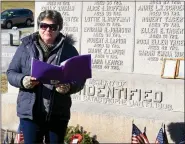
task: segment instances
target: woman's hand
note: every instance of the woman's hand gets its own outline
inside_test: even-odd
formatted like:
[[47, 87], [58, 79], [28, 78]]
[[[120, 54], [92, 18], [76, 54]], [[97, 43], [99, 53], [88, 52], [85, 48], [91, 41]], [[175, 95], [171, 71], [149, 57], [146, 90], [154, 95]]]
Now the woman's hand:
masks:
[[25, 76], [23, 79], [22, 84], [23, 82], [23, 86], [27, 89], [30, 89], [34, 87], [39, 84], [39, 81], [36, 80], [36, 78], [29, 76]]
[[69, 92], [70, 88], [70, 84], [57, 84], [56, 87], [56, 91], [62, 94], [67, 94], [65, 93]]

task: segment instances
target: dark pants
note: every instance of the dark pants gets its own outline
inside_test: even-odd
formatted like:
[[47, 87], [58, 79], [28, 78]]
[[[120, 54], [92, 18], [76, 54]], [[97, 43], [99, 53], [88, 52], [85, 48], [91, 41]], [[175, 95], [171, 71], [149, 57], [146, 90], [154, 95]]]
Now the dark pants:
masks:
[[20, 124], [22, 132], [23, 130], [24, 142], [25, 144], [42, 143], [43, 143], [43, 139], [45, 138], [45, 143], [64, 143], [64, 138], [65, 136], [68, 123], [68, 121], [61, 120], [57, 119], [50, 120], [49, 122], [41, 121], [35, 121], [27, 119], [20, 119]]

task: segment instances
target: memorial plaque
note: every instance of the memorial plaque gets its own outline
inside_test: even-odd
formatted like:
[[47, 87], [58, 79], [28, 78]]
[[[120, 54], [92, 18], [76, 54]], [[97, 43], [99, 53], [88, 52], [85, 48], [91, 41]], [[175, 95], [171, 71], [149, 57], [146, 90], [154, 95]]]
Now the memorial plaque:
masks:
[[136, 14], [135, 37], [135, 52], [134, 71], [135, 73], [148, 74], [160, 75], [162, 67], [162, 62], [164, 58], [173, 58], [184, 57], [184, 2], [176, 1], [160, 1], [155, 1], [151, 2], [136, 2]]
[[80, 47], [80, 43], [81, 29], [81, 8], [82, 4], [81, 2], [77, 2], [59, 1], [49, 1], [47, 2], [36, 2], [35, 7], [36, 11], [35, 16], [35, 30], [37, 30], [37, 23], [36, 25], [37, 18], [39, 15], [41, 11], [48, 10], [56, 10], [60, 12], [63, 18], [64, 23], [63, 30], [62, 29], [63, 34], [72, 34], [76, 42], [75, 46], [79, 52]]
[[131, 2], [115, 2], [83, 2], [83, 7], [82, 30], [82, 39], [81, 41], [82, 53], [87, 53], [92, 54], [92, 66], [94, 70], [97, 70], [113, 72], [131, 72], [132, 70], [133, 57], [134, 37], [134, 9], [135, 3]]
[[[133, 80], [135, 79], [123, 80], [112, 80], [98, 79], [94, 78], [87, 81], [85, 86], [83, 90], [77, 94], [73, 95], [72, 99], [76, 101], [85, 101], [99, 104], [112, 105], [119, 105], [131, 107], [149, 108], [161, 110], [174, 111], [184, 111], [184, 107], [179, 106], [184, 104], [184, 102], [180, 99], [176, 99], [176, 101], [174, 101], [175, 98], [177, 93], [174, 89], [173, 85], [169, 85], [167, 88], [165, 83], [160, 83], [160, 82], [155, 84], [146, 80], [144, 81], [139, 81], [137, 82]], [[181, 91], [179, 91], [177, 96], [182, 96], [185, 94]], [[183, 88], [183, 85], [178, 85], [182, 88]]]

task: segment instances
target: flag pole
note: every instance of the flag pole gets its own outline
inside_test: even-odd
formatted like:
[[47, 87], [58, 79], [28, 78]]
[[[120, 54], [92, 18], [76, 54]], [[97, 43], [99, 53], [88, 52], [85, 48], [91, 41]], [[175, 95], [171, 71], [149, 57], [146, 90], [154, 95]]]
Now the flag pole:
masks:
[[144, 132], [146, 132], [146, 125], [144, 128]]
[[161, 128], [163, 128], [164, 124], [162, 122]]

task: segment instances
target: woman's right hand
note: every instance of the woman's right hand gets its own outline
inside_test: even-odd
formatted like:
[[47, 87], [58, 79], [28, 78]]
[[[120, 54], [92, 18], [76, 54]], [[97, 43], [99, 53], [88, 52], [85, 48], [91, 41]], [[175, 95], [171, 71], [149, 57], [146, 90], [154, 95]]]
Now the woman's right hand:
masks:
[[34, 87], [39, 84], [39, 81], [36, 80], [36, 78], [29, 76], [25, 76], [23, 79], [22, 83], [23, 83], [24, 88], [29, 89], [33, 88]]

